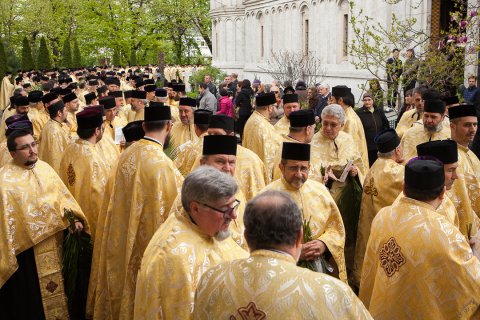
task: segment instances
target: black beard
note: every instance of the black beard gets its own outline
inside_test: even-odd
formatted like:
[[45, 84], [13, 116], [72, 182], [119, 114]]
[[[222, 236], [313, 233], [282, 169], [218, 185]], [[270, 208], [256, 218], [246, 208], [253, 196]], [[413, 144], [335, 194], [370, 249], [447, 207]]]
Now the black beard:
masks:
[[35, 164], [38, 160], [38, 157], [36, 160], [32, 161], [27, 161], [23, 164], [28, 167], [29, 167]]
[[163, 149], [165, 150], [169, 148], [170, 144], [170, 132], [166, 137], [163, 145]]

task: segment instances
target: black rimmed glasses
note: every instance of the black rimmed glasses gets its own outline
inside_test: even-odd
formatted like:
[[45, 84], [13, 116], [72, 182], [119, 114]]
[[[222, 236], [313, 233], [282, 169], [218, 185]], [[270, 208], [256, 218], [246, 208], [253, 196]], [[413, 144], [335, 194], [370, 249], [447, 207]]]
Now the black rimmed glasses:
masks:
[[233, 206], [229, 208], [226, 210], [221, 210], [204, 203], [200, 203], [204, 206], [210, 209], [221, 213], [225, 216], [230, 215], [237, 209], [241, 202], [237, 199], [235, 199], [234, 203], [233, 201]]

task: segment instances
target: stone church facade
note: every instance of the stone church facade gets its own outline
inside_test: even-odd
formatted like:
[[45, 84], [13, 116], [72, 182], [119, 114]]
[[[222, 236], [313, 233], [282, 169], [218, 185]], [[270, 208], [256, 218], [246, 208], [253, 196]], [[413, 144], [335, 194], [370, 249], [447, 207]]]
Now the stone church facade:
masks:
[[[239, 74], [239, 78], [258, 79], [269, 82], [273, 78], [261, 68], [268, 68], [268, 61], [274, 51], [307, 52], [321, 59], [324, 72], [324, 81], [331, 85], [344, 84], [350, 86], [357, 99], [362, 91], [358, 87], [373, 77], [365, 70], [357, 70], [351, 62], [353, 58], [348, 54], [347, 46], [352, 42], [353, 35], [350, 17], [349, 1], [342, 0], [211, 0], [212, 33], [213, 43], [213, 65], [222, 69], [228, 73], [235, 72]], [[371, 16], [384, 25], [388, 25], [393, 13], [398, 17], [415, 17], [419, 28], [430, 32], [438, 26], [432, 27], [432, 19], [435, 20], [440, 13], [440, 0], [355, 0], [355, 7], [363, 9], [365, 15]], [[408, 48], [399, 48], [404, 52]]]

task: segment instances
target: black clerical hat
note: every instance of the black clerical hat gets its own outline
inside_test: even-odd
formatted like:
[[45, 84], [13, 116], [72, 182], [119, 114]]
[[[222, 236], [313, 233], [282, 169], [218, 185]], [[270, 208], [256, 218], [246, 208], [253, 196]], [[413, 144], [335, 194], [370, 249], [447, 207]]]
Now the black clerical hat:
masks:
[[154, 92], [156, 88], [157, 87], [153, 84], [148, 84], [150, 85], [145, 85], [144, 87], [144, 91], [147, 92]]
[[405, 173], [404, 182], [408, 189], [413, 191], [422, 193], [431, 192], [437, 192], [441, 190], [445, 183], [444, 164], [438, 160], [434, 159], [424, 159], [420, 157], [410, 159], [405, 168]]
[[58, 98], [58, 95], [54, 93], [50, 92], [48, 93], [46, 93], [42, 98], [42, 102], [45, 104], [49, 103], [54, 100]]
[[132, 92], [132, 98], [139, 99], [146, 99], [146, 93], [145, 91], [135, 90], [133, 91]]
[[92, 107], [86, 108], [80, 112], [76, 114], [77, 123], [78, 125], [78, 129], [87, 129], [96, 128], [102, 125], [103, 121], [103, 107], [95, 106], [96, 107]]
[[115, 107], [116, 105], [115, 97], [109, 96], [105, 97], [103, 97], [99, 99], [99, 104], [104, 106], [104, 109], [110, 109]]
[[424, 112], [437, 113], [444, 114], [446, 109], [445, 102], [439, 99], [434, 99], [436, 100], [425, 100], [424, 103]]
[[445, 103], [447, 106], [457, 104], [459, 103], [459, 99], [457, 95], [453, 95], [455, 96], [443, 97], [442, 99]]
[[155, 91], [155, 96], [158, 97], [166, 97], [167, 95], [167, 91], [163, 88], [157, 88]]
[[125, 138], [126, 142], [132, 142], [137, 141], [141, 139], [145, 136], [145, 133], [142, 126], [143, 121], [139, 120], [141, 121], [134, 121], [129, 123], [124, 127], [122, 129], [123, 134]]
[[375, 137], [374, 136], [374, 141], [377, 147], [377, 150], [381, 153], [385, 153], [390, 152], [399, 146], [400, 142], [400, 139], [398, 135], [395, 130], [390, 128], [391, 129], [385, 129], [377, 133]]
[[461, 104], [463, 105], [454, 106], [449, 108], [448, 112], [450, 120], [451, 120], [462, 117], [477, 117], [477, 114], [476, 109], [474, 105], [466, 104]]
[[133, 90], [127, 90], [125, 91], [124, 92], [124, 98], [127, 99], [132, 97], [132, 94]]
[[210, 119], [212, 115], [212, 112], [208, 110], [200, 109], [194, 111], [194, 124], [204, 125], [208, 125], [210, 123]]
[[22, 120], [18, 120], [9, 124], [6, 128], [6, 132], [5, 133], [7, 137], [13, 132], [17, 130], [24, 130], [33, 133], [33, 126], [31, 121], [27, 118]]
[[430, 156], [434, 157], [438, 159], [445, 164], [450, 164], [454, 163], [458, 161], [458, 154], [457, 143], [452, 140], [439, 140], [437, 141], [431, 141], [417, 145], [416, 147], [418, 156]]
[[150, 101], [149, 103], [149, 107], [164, 107], [165, 105], [164, 103], [155, 101]]
[[122, 91], [109, 91], [109, 94], [107, 95], [117, 98], [122, 98], [123, 96], [123, 95]]
[[30, 102], [27, 96], [18, 95], [16, 97], [15, 95], [13, 101], [16, 107], [27, 106], [28, 106]]
[[299, 102], [299, 98], [297, 93], [296, 95], [295, 93], [293, 94], [285, 94], [283, 97], [283, 102], [284, 104], [289, 103], [297, 103]]
[[276, 98], [274, 93], [267, 93], [265, 94], [260, 94], [255, 97], [256, 105], [258, 107], [268, 106], [276, 103]]
[[282, 150], [282, 154], [281, 158], [287, 160], [310, 161], [310, 148], [311, 148], [310, 144], [302, 143], [287, 142], [283, 142]]
[[183, 84], [174, 84], [172, 85], [173, 91], [178, 92], [185, 92], [185, 85]]
[[221, 135], [208, 135], [204, 137], [203, 150], [202, 154], [205, 156], [207, 155], [222, 154], [232, 155], [236, 155], [237, 149], [237, 140], [235, 136]]
[[179, 106], [189, 106], [195, 108], [196, 106], [196, 100], [192, 98], [188, 97], [182, 97], [179, 102]]
[[219, 114], [211, 116], [209, 128], [219, 128], [224, 130], [227, 132], [233, 132], [234, 130], [234, 120], [233, 118], [223, 114]]
[[332, 87], [332, 96], [339, 97], [347, 97], [350, 93], [351, 95], [351, 88], [348, 87], [344, 85], [340, 85]]
[[43, 92], [39, 90], [35, 90], [30, 92], [29, 91], [28, 97], [31, 103], [36, 103], [42, 101], [43, 93]]
[[171, 120], [171, 114], [170, 107], [168, 106], [158, 107], [154, 106], [150, 106], [145, 108], [145, 122]]
[[290, 127], [299, 127], [297, 128], [306, 127], [315, 124], [315, 116], [313, 111], [311, 110], [296, 110], [298, 111], [291, 112], [289, 116], [290, 123]]
[[77, 97], [75, 93], [71, 92], [72, 93], [69, 93], [62, 98], [63, 102], [66, 103], [70, 102], [76, 99], [77, 99]]

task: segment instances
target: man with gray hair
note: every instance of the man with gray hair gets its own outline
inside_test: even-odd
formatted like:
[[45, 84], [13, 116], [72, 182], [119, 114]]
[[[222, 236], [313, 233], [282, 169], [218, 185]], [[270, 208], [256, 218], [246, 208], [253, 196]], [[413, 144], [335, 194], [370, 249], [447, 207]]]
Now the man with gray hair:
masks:
[[249, 315], [256, 315], [255, 319], [317, 319], [321, 318], [336, 319], [372, 319], [368, 312], [360, 301], [346, 284], [326, 275], [295, 266], [302, 252], [303, 218], [301, 211], [289, 195], [283, 192], [271, 190], [258, 195], [248, 203], [244, 216], [245, 236], [251, 251], [250, 258], [224, 262], [204, 273], [196, 290], [193, 318], [197, 320], [204, 319], [247, 319]]
[[132, 92], [131, 110], [127, 110], [127, 119], [129, 123], [135, 121], [145, 120], [144, 119], [144, 110], [147, 104], [148, 104], [148, 100], [146, 98], [146, 92], [144, 91], [136, 90]]
[[169, 216], [163, 225], [157, 230], [145, 251], [137, 278], [134, 319], [189, 319], [193, 310], [194, 293], [201, 275], [210, 267], [214, 266], [223, 261], [246, 258], [248, 254], [237, 245], [230, 236], [229, 226], [232, 220], [236, 218], [236, 210], [239, 204], [235, 197], [238, 187], [233, 177], [209, 166], [202, 166], [187, 176], [183, 184], [181, 193], [182, 209]]

